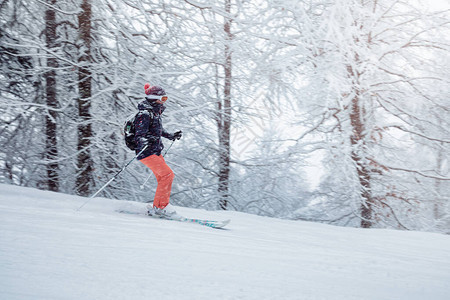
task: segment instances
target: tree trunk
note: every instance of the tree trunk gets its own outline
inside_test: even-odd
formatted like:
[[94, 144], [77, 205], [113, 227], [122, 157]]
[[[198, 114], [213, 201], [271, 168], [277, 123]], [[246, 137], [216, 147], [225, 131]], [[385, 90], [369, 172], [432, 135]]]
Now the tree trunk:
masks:
[[[444, 210], [443, 193], [441, 193], [442, 184], [441, 180], [436, 179], [435, 182], [436, 195], [435, 200], [433, 211], [434, 213], [434, 219], [437, 221], [441, 219], [445, 214], [444, 215]], [[436, 169], [438, 173], [439, 174], [443, 174], [443, 167], [445, 163], [445, 155], [443, 150], [438, 148], [437, 152]], [[444, 145], [441, 141], [440, 146], [444, 149]]]
[[351, 138], [352, 150], [351, 156], [357, 171], [360, 188], [361, 200], [361, 228], [369, 228], [372, 226], [373, 212], [373, 206], [372, 208], [373, 201], [371, 193], [370, 178], [371, 180], [370, 174], [365, 157], [366, 147], [364, 139], [365, 135], [364, 131], [365, 129], [363, 118], [363, 112], [361, 108], [359, 92], [355, 96], [352, 100], [352, 103], [350, 117], [352, 132]]
[[224, 54], [225, 56], [224, 73], [225, 77], [224, 84], [224, 92], [223, 105], [219, 104], [219, 144], [220, 158], [219, 163], [220, 167], [219, 174], [219, 185], [218, 190], [220, 198], [219, 203], [220, 208], [224, 210], [227, 209], [229, 194], [230, 157], [231, 153], [230, 139], [231, 121], [231, 98], [232, 62], [232, 56], [230, 44], [232, 39], [231, 28], [231, 23], [232, 21], [230, 17], [231, 9], [231, 0], [225, 0], [225, 10], [226, 14], [225, 19], [224, 30], [226, 37]]
[[[58, 167], [59, 168], [57, 160], [58, 156], [57, 141], [57, 112], [54, 110], [57, 106], [56, 79], [56, 69], [58, 66], [58, 62], [56, 58], [50, 54], [47, 60], [47, 70], [44, 75], [46, 83], [46, 104], [48, 109], [45, 117], [46, 131], [46, 140], [45, 144], [46, 148], [47, 178], [48, 189], [52, 191], [59, 191]], [[45, 32], [47, 49], [51, 51], [55, 49], [57, 36], [56, 35], [56, 19], [55, 12], [52, 8], [48, 8], [45, 13]], [[49, 0], [48, 3], [52, 6], [56, 4], [56, 0]]]
[[93, 162], [90, 149], [92, 134], [92, 128], [90, 111], [91, 105], [92, 87], [90, 66], [91, 58], [91, 5], [90, 0], [83, 0], [81, 8], [82, 9], [78, 16], [80, 45], [79, 43], [79, 57], [78, 62], [79, 66], [78, 73], [78, 87], [79, 91], [78, 106], [80, 123], [78, 126], [78, 154], [77, 163], [78, 171], [76, 183], [76, 190], [79, 195], [87, 196], [90, 192], [93, 184]]

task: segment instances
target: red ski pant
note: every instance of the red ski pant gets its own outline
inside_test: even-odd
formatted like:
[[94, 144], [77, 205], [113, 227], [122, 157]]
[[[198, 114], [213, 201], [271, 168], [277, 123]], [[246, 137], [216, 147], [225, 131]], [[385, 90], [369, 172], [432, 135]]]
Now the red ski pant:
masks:
[[169, 203], [170, 196], [171, 192], [172, 183], [174, 178], [174, 173], [166, 163], [162, 155], [152, 155], [140, 160], [140, 161], [152, 170], [157, 180], [157, 187], [154, 199], [153, 206], [155, 207], [162, 208], [166, 207]]

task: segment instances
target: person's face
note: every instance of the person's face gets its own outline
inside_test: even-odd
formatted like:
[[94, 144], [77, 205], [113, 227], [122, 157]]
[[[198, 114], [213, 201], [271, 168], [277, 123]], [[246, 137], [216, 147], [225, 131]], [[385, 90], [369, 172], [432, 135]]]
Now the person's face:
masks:
[[166, 96], [161, 97], [160, 99], [155, 101], [156, 103], [160, 104], [164, 104], [168, 99], [168, 97]]

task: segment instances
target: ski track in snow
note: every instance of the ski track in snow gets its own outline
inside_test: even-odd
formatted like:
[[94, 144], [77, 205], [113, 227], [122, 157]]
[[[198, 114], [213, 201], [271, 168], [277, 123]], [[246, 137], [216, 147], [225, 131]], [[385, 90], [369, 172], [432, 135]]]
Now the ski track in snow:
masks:
[[215, 212], [177, 207], [181, 215], [203, 219], [233, 220], [223, 231], [198, 225], [150, 218], [141, 215], [121, 214], [116, 210], [145, 211], [145, 203], [94, 198], [80, 211], [76, 211], [87, 198], [1, 184], [0, 189], [0, 299], [306, 299], [371, 299], [375, 300], [390, 299], [450, 299], [450, 236], [432, 233], [371, 229], [344, 228], [308, 222], [280, 220], [233, 212]]

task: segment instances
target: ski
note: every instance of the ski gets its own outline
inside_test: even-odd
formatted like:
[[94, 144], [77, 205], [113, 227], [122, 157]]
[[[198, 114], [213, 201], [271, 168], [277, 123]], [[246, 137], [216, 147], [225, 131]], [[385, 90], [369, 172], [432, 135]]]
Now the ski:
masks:
[[[213, 228], [222, 228], [229, 224], [231, 220], [220, 221], [208, 220], [204, 220], [192, 218], [187, 218], [182, 216], [176, 215], [178, 216], [168, 217], [163, 217], [160, 219], [164, 219], [176, 221], [189, 223], [193, 223]], [[161, 218], [157, 216], [152, 216], [150, 217], [157, 218]]]
[[224, 227], [228, 224], [229, 224], [231, 220], [230, 219], [222, 221], [210, 220], [206, 220], [191, 218], [184, 217], [177, 214], [177, 215], [170, 217], [163, 217], [145, 214], [137, 212], [122, 210], [117, 211], [120, 213], [122, 213], [140, 215], [149, 217], [157, 219], [176, 221], [186, 223], [192, 223], [197, 224], [208, 227], [219, 229]]

